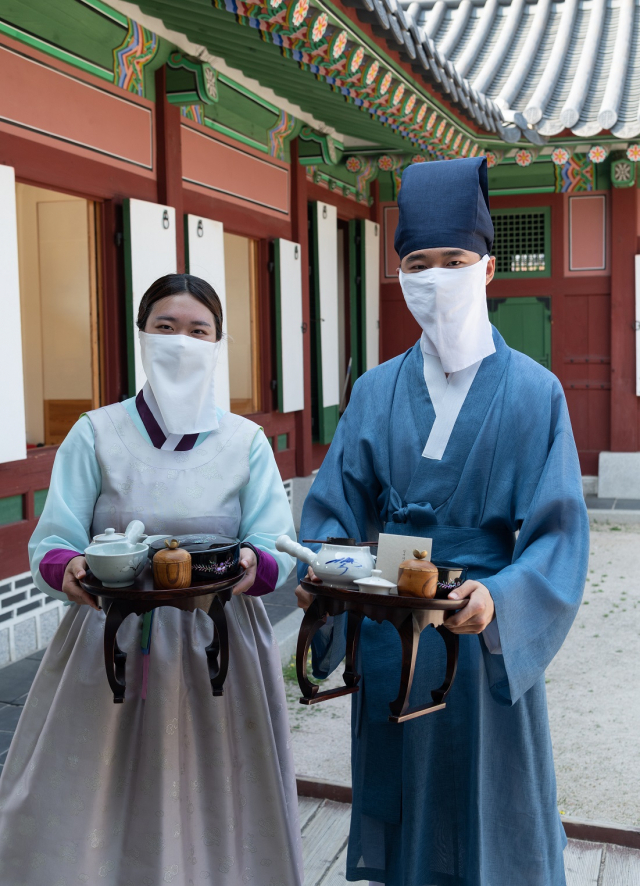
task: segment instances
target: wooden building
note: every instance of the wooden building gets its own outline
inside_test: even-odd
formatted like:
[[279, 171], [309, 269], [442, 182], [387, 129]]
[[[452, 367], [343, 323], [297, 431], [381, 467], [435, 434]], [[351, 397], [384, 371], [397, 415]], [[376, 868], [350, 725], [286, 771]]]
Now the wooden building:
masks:
[[640, 157], [640, 14], [631, 0], [512, 0], [419, 0], [398, 5], [397, 0], [140, 0], [0, 0], [0, 265], [3, 275], [0, 369], [3, 381], [0, 441], [0, 664], [46, 643], [58, 622], [60, 607], [32, 587], [25, 546], [44, 503], [56, 446], [82, 411], [133, 395], [141, 380], [134, 320], [141, 293], [160, 274], [184, 270], [210, 279], [225, 302], [227, 347], [219, 374], [219, 402], [263, 425], [294, 503], [325, 454], [355, 377], [412, 345], [419, 335], [398, 286], [393, 240], [400, 175], [408, 163], [487, 154], [499, 273], [489, 292], [491, 316], [508, 340], [557, 373], [566, 390], [585, 475], [595, 475], [601, 451], [640, 450], [636, 368], [635, 258], [640, 230], [636, 165]]

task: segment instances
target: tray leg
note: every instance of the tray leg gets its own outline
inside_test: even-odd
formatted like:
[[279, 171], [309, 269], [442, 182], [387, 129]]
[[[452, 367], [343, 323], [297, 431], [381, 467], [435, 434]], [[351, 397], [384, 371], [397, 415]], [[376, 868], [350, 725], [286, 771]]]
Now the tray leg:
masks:
[[396, 625], [402, 644], [402, 661], [400, 685], [400, 690], [397, 698], [389, 705], [391, 713], [389, 717], [390, 722], [401, 723], [447, 707], [444, 702], [436, 702], [433, 692], [434, 702], [430, 704], [414, 707], [409, 706], [409, 700], [413, 679], [421, 629], [414, 617], [411, 615], [403, 620], [400, 625]]
[[444, 703], [451, 688], [456, 675], [458, 661], [459, 645], [459, 636], [449, 631], [444, 624], [436, 628], [436, 629], [443, 639], [445, 643], [447, 654], [446, 672], [444, 681], [440, 688], [431, 692], [434, 703], [439, 704]]
[[[347, 684], [351, 681], [351, 685], [347, 685], [333, 690], [319, 691], [318, 685], [310, 682], [307, 675], [307, 656], [313, 637], [319, 628], [324, 624], [325, 608], [317, 596], [307, 610], [301, 624], [296, 651], [296, 670], [299, 685], [303, 695], [300, 699], [300, 704], [311, 705], [332, 698], [338, 697], [359, 691], [359, 687], [355, 685], [359, 679], [353, 671], [353, 664], [347, 663], [344, 679]], [[351, 651], [351, 656], [353, 661], [355, 650], [354, 643], [357, 642], [357, 634], [353, 634], [351, 641], [347, 640], [347, 649]], [[355, 626], [355, 622], [349, 622], [349, 627]]]
[[352, 610], [348, 611], [345, 669], [343, 676], [344, 683], [348, 687], [357, 687], [361, 678], [356, 669], [357, 654], [363, 615]]
[[104, 630], [104, 651], [105, 665], [108, 681], [113, 693], [113, 703], [123, 703], [126, 689], [126, 664], [127, 654], [120, 650], [117, 643], [117, 632], [124, 619], [130, 612], [122, 610], [123, 603], [112, 599], [107, 602], [106, 609], [106, 618]]
[[214, 697], [222, 696], [224, 683], [227, 675], [229, 662], [229, 653], [228, 630], [226, 618], [224, 611], [224, 604], [216, 593], [212, 600], [208, 613], [214, 625], [214, 634], [212, 642], [205, 650], [207, 657], [212, 693]]

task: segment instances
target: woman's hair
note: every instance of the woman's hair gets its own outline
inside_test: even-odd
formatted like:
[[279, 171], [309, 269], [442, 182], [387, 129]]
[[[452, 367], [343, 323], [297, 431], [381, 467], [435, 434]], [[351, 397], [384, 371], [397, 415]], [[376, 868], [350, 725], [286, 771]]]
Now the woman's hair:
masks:
[[220, 340], [222, 336], [223, 314], [221, 302], [213, 287], [203, 279], [189, 274], [168, 274], [156, 280], [147, 290], [141, 300], [138, 312], [137, 325], [139, 330], [144, 331], [148, 319], [154, 304], [160, 300], [174, 295], [187, 294], [191, 295], [209, 309], [215, 318], [216, 339]]

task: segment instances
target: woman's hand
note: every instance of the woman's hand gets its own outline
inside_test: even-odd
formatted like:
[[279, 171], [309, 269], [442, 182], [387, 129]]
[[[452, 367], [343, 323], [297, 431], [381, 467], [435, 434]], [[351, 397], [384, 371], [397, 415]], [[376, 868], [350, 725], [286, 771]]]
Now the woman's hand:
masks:
[[83, 589], [79, 583], [79, 580], [85, 577], [87, 566], [85, 556], [78, 556], [71, 559], [67, 564], [63, 577], [62, 590], [66, 595], [70, 601], [82, 605], [88, 605], [100, 612], [100, 608], [95, 598]]
[[[306, 611], [315, 598], [315, 596], [302, 588], [299, 584], [294, 592], [298, 601], [297, 606]], [[317, 578], [311, 567], [309, 567], [307, 573], [306, 579], [315, 582], [320, 582], [321, 580]]]
[[490, 592], [484, 585], [477, 581], [467, 580], [458, 588], [449, 594], [449, 599], [460, 599], [469, 598], [466, 607], [445, 618], [444, 625], [452, 632], [458, 634], [479, 634], [488, 626], [495, 616], [495, 608]]
[[256, 579], [257, 563], [257, 556], [251, 548], [242, 547], [240, 551], [240, 564], [245, 570], [245, 574], [239, 583], [233, 588], [233, 595], [238, 595], [246, 592], [252, 587]]

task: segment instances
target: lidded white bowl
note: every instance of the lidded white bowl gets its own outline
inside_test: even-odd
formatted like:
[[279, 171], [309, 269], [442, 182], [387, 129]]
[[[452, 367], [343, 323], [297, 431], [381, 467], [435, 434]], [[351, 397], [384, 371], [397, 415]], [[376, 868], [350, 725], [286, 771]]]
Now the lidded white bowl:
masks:
[[142, 570], [146, 562], [148, 554], [148, 544], [132, 544], [127, 541], [116, 541], [111, 543], [99, 543], [90, 545], [84, 552], [87, 563], [92, 572], [102, 583], [106, 587], [118, 588], [130, 586]]

